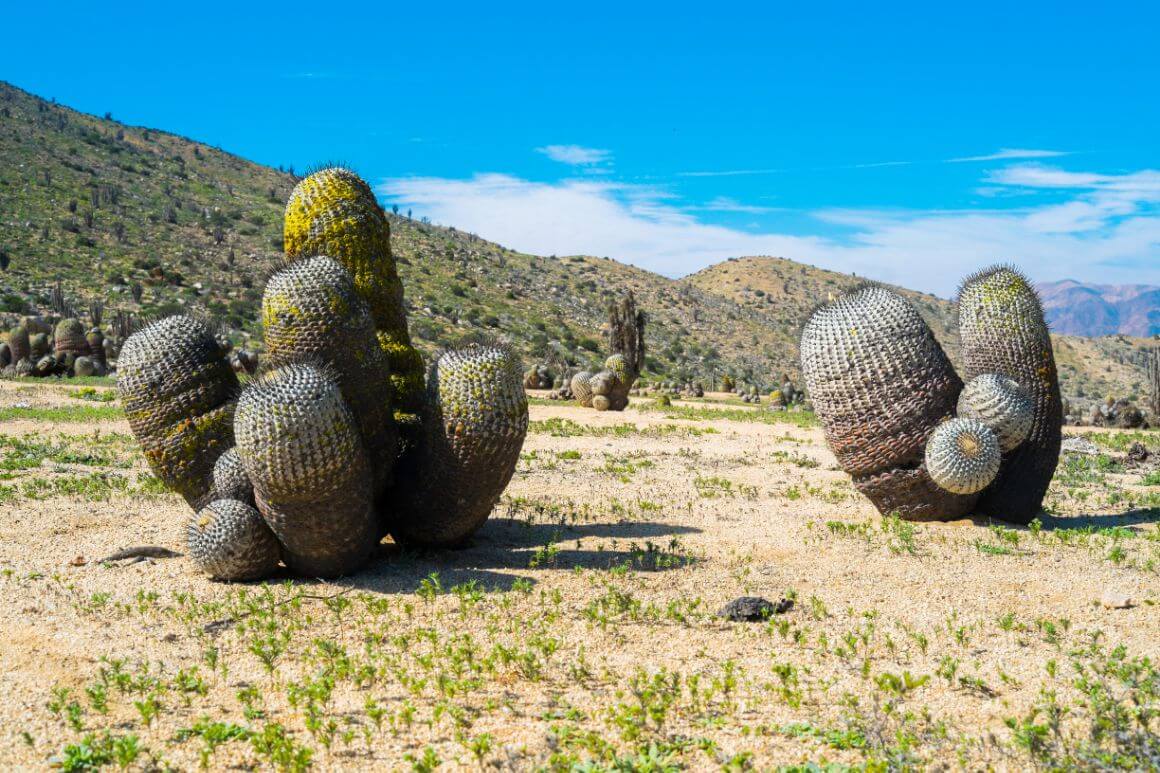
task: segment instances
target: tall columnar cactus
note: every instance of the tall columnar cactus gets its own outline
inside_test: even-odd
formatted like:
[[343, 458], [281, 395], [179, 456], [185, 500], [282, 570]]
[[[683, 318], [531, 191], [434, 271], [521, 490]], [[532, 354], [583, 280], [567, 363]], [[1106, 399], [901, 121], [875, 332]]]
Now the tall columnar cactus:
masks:
[[324, 254], [340, 262], [352, 275], [356, 289], [369, 305], [374, 321], [378, 343], [388, 358], [397, 417], [406, 434], [416, 427], [423, 396], [423, 366], [421, 357], [411, 343], [407, 327], [402, 285], [390, 247], [389, 224], [370, 187], [352, 171], [342, 168], [327, 168], [305, 177], [295, 187], [287, 204], [284, 229], [284, 246], [287, 257], [294, 259]]
[[984, 373], [1000, 374], [1016, 381], [1029, 394], [1033, 407], [1033, 420], [1026, 441], [1005, 454], [998, 477], [981, 495], [978, 508], [982, 513], [1013, 522], [1026, 523], [1036, 516], [1056, 468], [1061, 443], [1062, 403], [1051, 340], [1038, 296], [1026, 278], [1011, 268], [1000, 266], [985, 270], [966, 279], [960, 289], [958, 303], [963, 360], [968, 381]]
[[398, 450], [398, 435], [393, 416], [387, 357], [376, 343], [374, 323], [367, 303], [356, 291], [350, 274], [333, 258], [318, 256], [292, 263], [274, 274], [267, 283], [262, 302], [262, 320], [269, 361], [274, 366], [311, 358], [323, 362], [333, 369], [346, 402], [355, 416], [363, 442], [366, 446], [377, 493], [381, 492], [390, 479]]
[[482, 526], [514, 473], [528, 425], [528, 406], [518, 359], [507, 347], [477, 346], [462, 351], [446, 352], [433, 364], [428, 375], [425, 408], [423, 416], [424, 438], [419, 454], [399, 477], [399, 502], [390, 524], [390, 533], [400, 542], [425, 546], [455, 546]]
[[29, 359], [31, 356], [31, 352], [28, 329], [22, 325], [17, 325], [9, 331], [7, 342], [9, 347], [12, 363], [15, 364], [24, 359]]
[[918, 520], [960, 517], [972, 508], [977, 496], [960, 494], [938, 487], [924, 468], [926, 442], [942, 420], [952, 417], [962, 384], [945, 353], [915, 309], [903, 297], [877, 286], [866, 286], [818, 309], [805, 325], [801, 342], [801, 359], [808, 392], [824, 428], [829, 445], [858, 488], [883, 512]]
[[84, 356], [90, 356], [91, 352], [83, 325], [76, 318], [67, 318], [60, 321], [56, 327], [54, 337], [54, 350], [58, 358], [66, 354], [71, 354], [75, 357]]
[[235, 427], [237, 453], [253, 485], [257, 507], [283, 547], [283, 559], [292, 570], [311, 576], [335, 577], [358, 569], [368, 558], [378, 540], [369, 460], [354, 418], [333, 378], [315, 366], [290, 364], [271, 371], [249, 384], [238, 399]]
[[212, 470], [218, 456], [233, 445], [234, 396], [238, 388], [238, 382], [221, 348], [205, 324], [188, 316], [174, 316], [152, 323], [125, 341], [119, 360], [118, 393], [130, 425], [155, 475], [197, 509], [208, 503], [212, 490]]

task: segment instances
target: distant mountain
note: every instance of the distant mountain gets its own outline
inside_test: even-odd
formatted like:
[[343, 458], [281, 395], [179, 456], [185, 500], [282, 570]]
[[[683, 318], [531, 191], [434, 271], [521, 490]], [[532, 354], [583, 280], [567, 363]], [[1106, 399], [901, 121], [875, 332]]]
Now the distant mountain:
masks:
[[1050, 325], [1055, 332], [1069, 335], [1100, 336], [1121, 334], [1138, 337], [1147, 337], [1160, 334], [1160, 286], [1146, 285], [1110, 285], [1088, 284], [1072, 280], [1038, 284]]

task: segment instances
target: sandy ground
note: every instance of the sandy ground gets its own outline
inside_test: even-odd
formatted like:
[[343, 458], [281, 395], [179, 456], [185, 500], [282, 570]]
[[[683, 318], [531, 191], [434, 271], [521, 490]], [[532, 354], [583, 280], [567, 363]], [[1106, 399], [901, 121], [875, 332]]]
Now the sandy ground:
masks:
[[[1024, 769], [1033, 763], [1004, 721], [1024, 719], [1050, 689], [1072, 710], [1063, 729], [1069, 738], [1085, 735], [1090, 717], [1076, 693], [1074, 665], [1098, 661], [1095, 651], [1079, 655], [1098, 630], [1100, 649], [1123, 645], [1129, 657], [1160, 658], [1159, 487], [1140, 485], [1151, 467], [1118, 466], [1093, 480], [1053, 487], [1041, 529], [1008, 531], [975, 521], [910, 526], [882, 520], [837, 469], [817, 427], [735, 420], [686, 421], [655, 410], [599, 413], [567, 404], [535, 404], [523, 459], [504, 501], [467, 549], [431, 554], [405, 553], [388, 542], [368, 570], [340, 581], [233, 586], [206, 580], [183, 557], [102, 564], [98, 559], [130, 545], [160, 545], [181, 553], [187, 508], [177, 497], [152, 492], [123, 420], [84, 423], [17, 418], [0, 423], [0, 436], [107, 449], [105, 463], [45, 460], [32, 469], [3, 470], [10, 495], [0, 498], [0, 718], [0, 759], [6, 768], [41, 769], [88, 752], [133, 767], [294, 769], [308, 757], [319, 769], [568, 768], [580, 761], [626, 769], [712, 769], [884, 761], [921, 767]], [[793, 608], [765, 623], [729, 623], [712, 613], [741, 594], [795, 600]], [[0, 384], [0, 406], [86, 406], [62, 388]], [[123, 489], [27, 494], [29, 482], [95, 473], [125, 477]], [[1098, 603], [1110, 591], [1131, 597], [1131, 607], [1110, 609]]]

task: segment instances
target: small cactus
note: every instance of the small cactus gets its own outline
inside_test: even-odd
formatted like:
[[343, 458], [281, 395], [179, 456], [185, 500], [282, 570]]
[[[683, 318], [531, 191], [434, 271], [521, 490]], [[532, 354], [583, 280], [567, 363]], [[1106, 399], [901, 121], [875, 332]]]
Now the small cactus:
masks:
[[274, 573], [279, 566], [280, 552], [278, 541], [257, 510], [245, 502], [220, 498], [193, 514], [187, 525], [186, 539], [189, 556], [195, 564], [214, 579], [230, 581], [242, 581], [262, 579]]
[[573, 376], [570, 384], [570, 388], [575, 400], [585, 407], [592, 407], [592, 399], [594, 395], [590, 383], [594, 374], [588, 371], [580, 371]]
[[71, 369], [74, 374], [79, 377], [85, 377], [97, 375], [97, 366], [93, 359], [87, 356], [80, 356], [75, 358]]
[[14, 364], [23, 359], [31, 359], [30, 335], [27, 328], [22, 325], [19, 325], [12, 328], [9, 333], [7, 342], [11, 353], [11, 359]]
[[445, 353], [433, 364], [427, 379], [427, 397], [423, 420], [424, 438], [420, 454], [400, 478], [398, 508], [390, 514], [390, 533], [401, 543], [428, 546], [453, 546], [460, 543], [482, 526], [512, 477], [528, 427], [528, 407], [517, 357], [505, 347], [479, 346]]
[[1011, 451], [1025, 441], [1031, 430], [1034, 419], [1032, 402], [1026, 390], [1013, 379], [996, 374], [981, 374], [967, 383], [959, 397], [957, 415], [961, 418], [975, 418], [987, 426], [996, 436], [1003, 452]]
[[253, 487], [235, 446], [227, 450], [219, 457], [214, 466], [212, 476], [214, 494], [218, 499], [235, 500], [252, 504], [254, 499]]
[[72, 353], [75, 357], [86, 356], [91, 356], [91, 351], [83, 325], [76, 318], [67, 318], [60, 321], [56, 327], [54, 337], [54, 353], [59, 357], [67, 353]]
[[976, 419], [956, 418], [939, 425], [928, 439], [925, 451], [925, 463], [927, 471], [933, 481], [940, 487], [955, 494], [966, 495], [976, 494], [988, 486], [998, 473], [1001, 460], [1001, 453], [998, 439], [988, 426]]
[[37, 360], [52, 353], [53, 349], [52, 343], [47, 333], [34, 333], [29, 336], [30, 359]]

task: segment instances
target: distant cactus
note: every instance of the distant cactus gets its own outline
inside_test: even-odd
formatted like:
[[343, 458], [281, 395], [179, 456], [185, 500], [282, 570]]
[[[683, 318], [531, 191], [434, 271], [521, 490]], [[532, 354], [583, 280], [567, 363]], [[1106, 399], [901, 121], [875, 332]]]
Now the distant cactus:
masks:
[[233, 445], [233, 398], [239, 385], [213, 335], [204, 324], [188, 316], [174, 316], [155, 322], [133, 335], [126, 341], [119, 360], [118, 393], [130, 425], [155, 475], [197, 509], [208, 503], [207, 496], [212, 493], [212, 469], [219, 455]]
[[231, 581], [264, 579], [277, 570], [280, 557], [279, 543], [257, 510], [247, 503], [222, 498], [212, 502], [193, 515], [187, 524], [186, 541], [190, 557], [198, 567], [215, 579]]
[[927, 439], [943, 420], [952, 417], [962, 384], [940, 345], [915, 309], [903, 297], [879, 287], [866, 286], [818, 309], [805, 325], [801, 342], [801, 361], [807, 389], [825, 429], [827, 441], [844, 469], [854, 478], [854, 483], [884, 514], [898, 512], [902, 517], [919, 520], [958, 517], [970, 511], [976, 497], [956, 494], [935, 486], [922, 466]]
[[999, 374], [1013, 379], [1026, 390], [1033, 404], [1033, 422], [1026, 440], [1005, 455], [998, 477], [981, 495], [978, 508], [982, 513], [1017, 523], [1027, 523], [1038, 513], [1058, 462], [1061, 441], [1062, 403], [1051, 340], [1038, 296], [1026, 278], [1008, 267], [993, 267], [967, 278], [960, 289], [958, 302], [963, 361], [968, 381], [984, 373]]
[[284, 237], [286, 255], [293, 259], [318, 255], [333, 257], [350, 272], [357, 290], [367, 302], [373, 316], [379, 344], [388, 357], [397, 416], [404, 430], [416, 426], [423, 399], [423, 361], [411, 343], [407, 325], [402, 285], [390, 247], [389, 224], [370, 187], [350, 170], [336, 167], [321, 170], [302, 179], [293, 190], [286, 207]]
[[47, 333], [34, 333], [29, 336], [30, 359], [37, 360], [51, 354], [53, 348]]
[[271, 371], [249, 384], [239, 397], [234, 427], [239, 457], [253, 485], [256, 505], [284, 548], [284, 559], [291, 569], [309, 576], [332, 577], [356, 571], [369, 558], [379, 534], [373, 507], [371, 474], [368, 458], [353, 416], [333, 378], [310, 365], [288, 365]]
[[13, 363], [11, 350], [7, 342], [0, 343], [0, 368], [4, 368], [9, 366]]
[[589, 380], [589, 386], [594, 396], [601, 396], [610, 397], [613, 390], [617, 383], [616, 375], [611, 372], [606, 370], [602, 370], [592, 376]]
[[1029, 435], [1034, 419], [1032, 402], [1026, 390], [1012, 379], [996, 374], [986, 373], [975, 377], [966, 384], [958, 400], [958, 417], [963, 418], [975, 418], [987, 426], [997, 437], [1002, 451], [1007, 452], [1019, 446]]
[[98, 364], [99, 368], [103, 370], [107, 367], [108, 362], [106, 356], [104, 343], [105, 337], [99, 328], [93, 328], [86, 334], [86, 341], [93, 361]]
[[399, 477], [400, 503], [390, 516], [390, 532], [399, 542], [428, 546], [455, 546], [481, 527], [512, 477], [528, 427], [528, 408], [517, 357], [506, 347], [478, 346], [441, 355], [429, 371], [423, 423], [425, 441], [413, 463]]
[[23, 359], [29, 359], [31, 356], [30, 339], [28, 329], [21, 324], [12, 328], [9, 333], [7, 342], [10, 350], [12, 362], [16, 363]]
[[609, 397], [605, 395], [595, 395], [592, 400], [592, 407], [599, 411], [606, 411], [610, 409], [612, 403]]
[[570, 388], [575, 400], [585, 407], [592, 407], [592, 399], [594, 395], [590, 382], [594, 374], [588, 371], [580, 371], [573, 376], [570, 384]]
[[72, 353], [75, 357], [84, 356], [90, 356], [91, 352], [83, 325], [76, 318], [68, 318], [60, 321], [55, 328], [54, 352], [59, 357], [67, 353]]
[[928, 439], [925, 452], [925, 463], [928, 474], [938, 486], [954, 494], [969, 495], [979, 493], [994, 480], [999, 470], [1001, 455], [999, 442], [995, 435], [981, 420], [965, 418], [956, 418], [939, 425]]
[[80, 356], [75, 358], [71, 371], [78, 377], [85, 377], [97, 375], [97, 366], [93, 359], [87, 356]]

